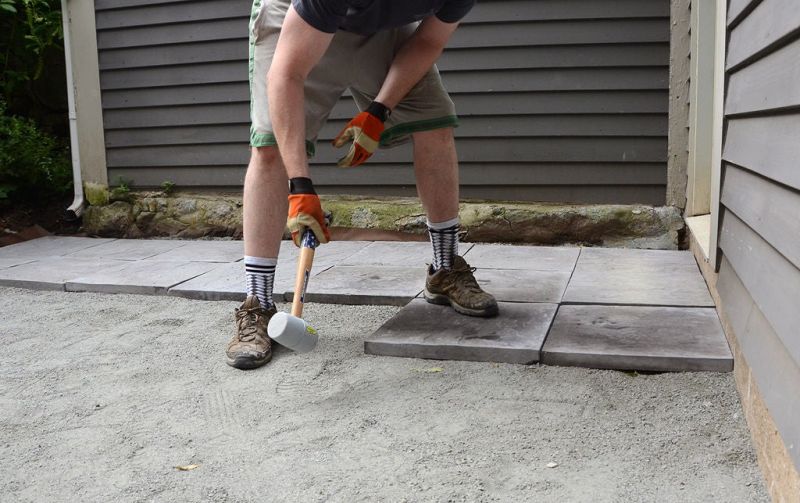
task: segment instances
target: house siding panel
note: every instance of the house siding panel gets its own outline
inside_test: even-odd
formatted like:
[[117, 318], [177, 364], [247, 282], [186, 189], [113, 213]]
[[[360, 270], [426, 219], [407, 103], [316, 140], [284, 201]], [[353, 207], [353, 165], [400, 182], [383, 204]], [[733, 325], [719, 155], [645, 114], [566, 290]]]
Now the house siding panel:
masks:
[[800, 351], [800, 239], [800, 93], [800, 18], [794, 0], [764, 0], [760, 2], [732, 1], [729, 13], [729, 43], [726, 63], [728, 84], [725, 102], [726, 130], [723, 149], [723, 172], [721, 192], [722, 216], [719, 243], [723, 255], [718, 285], [723, 311], [732, 306], [747, 306], [746, 312], [732, 313], [730, 318], [745, 357], [795, 466], [800, 467]]
[[[464, 197], [572, 202], [661, 204], [665, 203], [669, 44], [669, 0], [503, 0], [479, 2], [453, 37], [440, 62], [440, 71], [461, 116], [461, 127], [456, 129]], [[156, 186], [166, 179], [187, 186], [240, 187], [248, 154], [249, 94], [247, 82], [247, 28], [250, 0], [199, 0], [194, 2], [158, 0], [95, 0], [109, 180], [128, 179], [138, 186]], [[379, 152], [356, 177], [334, 167], [339, 155], [327, 142], [356, 110], [352, 100], [345, 95], [333, 111], [330, 124], [323, 129], [311, 167], [321, 192], [414, 195], [415, 191], [409, 146]]]
[[767, 317], [753, 301], [748, 289], [737, 275], [732, 265], [724, 257], [721, 264], [717, 287], [723, 304], [722, 308], [730, 321], [742, 351], [746, 356], [747, 362], [770, 413], [781, 434], [788, 451], [797, 464], [799, 446], [797, 440], [800, 436], [800, 393], [800, 369], [775, 332]]

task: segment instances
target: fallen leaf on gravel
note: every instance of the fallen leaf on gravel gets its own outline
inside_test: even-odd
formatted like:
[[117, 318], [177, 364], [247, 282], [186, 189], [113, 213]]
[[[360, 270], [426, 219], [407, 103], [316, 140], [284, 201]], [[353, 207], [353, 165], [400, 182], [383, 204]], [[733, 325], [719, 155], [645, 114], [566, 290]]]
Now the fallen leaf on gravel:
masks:
[[545, 465], [549, 468], [555, 468], [559, 466], [559, 464], [555, 462], [550, 462]]
[[180, 465], [175, 467], [177, 470], [182, 471], [190, 471], [195, 469], [199, 467], [201, 465], [195, 464], [192, 464], [188, 465]]
[[440, 373], [444, 371], [444, 369], [440, 367], [431, 367], [433, 368], [421, 369], [417, 368], [412, 370], [417, 372], [426, 373]]

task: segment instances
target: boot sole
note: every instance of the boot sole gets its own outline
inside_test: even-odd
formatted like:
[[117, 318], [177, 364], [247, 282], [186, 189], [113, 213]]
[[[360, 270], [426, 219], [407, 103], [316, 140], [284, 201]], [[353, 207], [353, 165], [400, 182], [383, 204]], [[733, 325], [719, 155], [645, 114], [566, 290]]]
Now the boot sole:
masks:
[[269, 362], [272, 358], [272, 353], [269, 353], [266, 357], [259, 359], [248, 357], [227, 358], [226, 363], [230, 366], [242, 370], [251, 370], [262, 366]]
[[499, 309], [496, 304], [483, 309], [473, 309], [465, 307], [455, 302], [445, 295], [441, 294], [436, 294], [429, 292], [426, 288], [423, 292], [424, 297], [427, 302], [433, 304], [450, 306], [457, 312], [468, 316], [479, 317], [485, 317], [485, 318], [497, 316], [499, 313]]

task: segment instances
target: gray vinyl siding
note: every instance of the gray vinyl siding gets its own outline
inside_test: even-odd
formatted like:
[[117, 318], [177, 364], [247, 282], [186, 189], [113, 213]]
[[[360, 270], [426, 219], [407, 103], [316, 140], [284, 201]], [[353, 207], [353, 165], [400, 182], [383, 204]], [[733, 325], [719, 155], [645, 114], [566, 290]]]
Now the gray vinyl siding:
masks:
[[[452, 38], [438, 65], [462, 120], [456, 131], [463, 198], [538, 201], [664, 204], [667, 175], [667, 126], [669, 55], [669, 0], [481, 0]], [[114, 183], [121, 177], [138, 186], [157, 186], [167, 179], [184, 187], [240, 188], [248, 158], [249, 94], [247, 79], [247, 28], [250, 0], [95, 0], [102, 98], [109, 179]], [[321, 192], [346, 194], [415, 195], [410, 144], [377, 153], [367, 166], [354, 170], [339, 170], [334, 163], [340, 155], [328, 142], [357, 110], [349, 97], [342, 97], [321, 133], [311, 173]]]
[[800, 322], [800, 13], [795, 0], [731, 0], [728, 13], [728, 44], [726, 62], [727, 89], [725, 100], [726, 131], [723, 149], [722, 214], [719, 242], [723, 254], [717, 288], [745, 357], [791, 457], [800, 469]]

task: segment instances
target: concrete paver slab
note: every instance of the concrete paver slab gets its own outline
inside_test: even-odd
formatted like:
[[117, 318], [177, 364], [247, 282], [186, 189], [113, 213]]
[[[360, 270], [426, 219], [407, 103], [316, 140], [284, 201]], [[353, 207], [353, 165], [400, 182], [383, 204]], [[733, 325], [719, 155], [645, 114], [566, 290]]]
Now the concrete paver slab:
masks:
[[[430, 243], [426, 242], [373, 242], [359, 252], [354, 254], [342, 262], [341, 265], [362, 266], [401, 266], [416, 267], [423, 271], [426, 263], [432, 262], [432, 248]], [[463, 254], [470, 249], [472, 245], [468, 243], [460, 243], [459, 252]]]
[[175, 241], [179, 245], [169, 250], [151, 257], [150, 260], [158, 260], [184, 262], [234, 262], [242, 259], [244, 255], [244, 248], [243, 241], [239, 240], [200, 240], [196, 241]]
[[653, 268], [685, 270], [689, 269], [699, 271], [692, 253], [688, 251], [611, 248], [589, 248], [581, 248], [580, 256], [578, 262], [578, 268], [589, 271], [613, 269], [649, 269]]
[[611, 249], [583, 249], [563, 298], [563, 303], [578, 304], [610, 304], [713, 307], [713, 301], [691, 253], [674, 251]]
[[[201, 275], [179, 284], [169, 289], [169, 295], [202, 300], [224, 300], [243, 301], [246, 295], [244, 262], [234, 262], [216, 265], [213, 269]], [[279, 266], [276, 270], [273, 291], [273, 298], [277, 301], [284, 301], [284, 292], [293, 289], [295, 272], [293, 267], [283, 267]]]
[[0, 257], [0, 269], [12, 267], [23, 264], [29, 263], [34, 261], [34, 259], [19, 257], [4, 258]]
[[74, 277], [64, 285], [67, 291], [80, 291], [116, 293], [155, 294], [166, 293], [168, 288], [200, 275], [214, 268], [214, 264], [207, 262], [189, 262], [185, 263], [165, 261], [149, 261], [126, 262], [119, 266]]
[[543, 349], [542, 362], [546, 364], [612, 369], [623, 369], [657, 371], [731, 371], [733, 366], [732, 357], [715, 309], [711, 308], [575, 305], [565, 305], [560, 307]]
[[71, 253], [67, 256], [82, 258], [97, 258], [134, 261], [144, 259], [155, 256], [184, 245], [186, 242], [175, 240], [150, 240], [128, 239], [118, 239], [87, 248], [85, 248]]
[[415, 299], [381, 327], [364, 342], [366, 354], [420, 358], [480, 361], [526, 364], [538, 362], [543, 342], [557, 309], [555, 304], [534, 304], [500, 303], [500, 316], [488, 319], [462, 316], [449, 307], [430, 304], [422, 299]]
[[523, 246], [492, 244], [483, 244], [477, 243], [465, 254], [465, 258], [471, 266], [483, 269], [517, 269], [549, 271], [572, 272], [580, 252], [580, 248]]
[[[372, 266], [343, 266], [337, 265], [316, 275], [309, 283], [307, 291], [308, 301], [313, 302], [349, 304], [404, 305], [421, 292], [424, 286], [425, 276], [424, 271], [418, 269], [406, 267]], [[286, 300], [291, 300], [294, 292], [286, 291]]]
[[484, 290], [494, 295], [498, 301], [515, 302], [531, 302], [560, 303], [570, 277], [570, 272], [537, 271], [527, 270], [477, 269], [474, 274], [478, 282]]
[[115, 239], [107, 238], [94, 238], [63, 236], [45, 236], [43, 237], [0, 248], [0, 258], [15, 258], [22, 257], [30, 259], [35, 259], [49, 257], [63, 256], [81, 250], [96, 246], [113, 241]]
[[[313, 270], [320, 271], [334, 265], [343, 264], [347, 263], [350, 257], [372, 244], [370, 241], [333, 241], [327, 244], [322, 245], [316, 249]], [[282, 241], [281, 244], [279, 260], [279, 267], [286, 264], [296, 264], [299, 252], [299, 249], [290, 241]]]
[[71, 257], [52, 257], [38, 261], [30, 262], [12, 267], [0, 269], [0, 285], [21, 287], [39, 290], [64, 290], [65, 282], [76, 277], [115, 267], [128, 262], [99, 259], [86, 259]]

